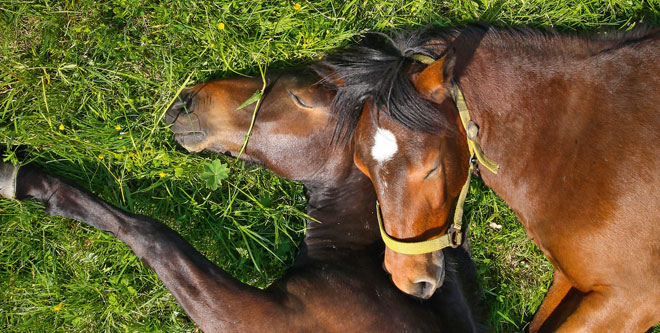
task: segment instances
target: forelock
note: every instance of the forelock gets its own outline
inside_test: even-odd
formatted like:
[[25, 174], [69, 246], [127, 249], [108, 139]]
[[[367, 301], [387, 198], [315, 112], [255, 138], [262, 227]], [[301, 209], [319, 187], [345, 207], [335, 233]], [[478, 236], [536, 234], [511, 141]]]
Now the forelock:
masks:
[[313, 67], [323, 78], [324, 82], [337, 92], [332, 103], [332, 108], [337, 120], [333, 138], [346, 142], [351, 138], [363, 111], [365, 103], [369, 100], [373, 101], [370, 111], [375, 113], [375, 120], [381, 113], [412, 130], [432, 132], [443, 126], [439, 116], [439, 110], [430, 103], [419, 96], [411, 80], [410, 67], [420, 65], [409, 56], [420, 54], [435, 58], [429, 47], [429, 34], [425, 31], [414, 32], [398, 33], [392, 38], [380, 33], [367, 33], [357, 43], [337, 52], [331, 53]]

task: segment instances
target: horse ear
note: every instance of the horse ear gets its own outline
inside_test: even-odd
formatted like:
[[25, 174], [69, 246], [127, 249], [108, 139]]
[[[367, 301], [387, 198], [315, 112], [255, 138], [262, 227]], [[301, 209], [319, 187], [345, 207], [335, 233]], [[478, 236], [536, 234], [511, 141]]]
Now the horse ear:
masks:
[[311, 68], [322, 78], [325, 83], [332, 85], [336, 88], [340, 87], [344, 84], [344, 80], [337, 75], [334, 69], [331, 68], [323, 63], [312, 64]]
[[437, 60], [428, 66], [413, 79], [415, 87], [419, 94], [424, 98], [434, 102], [442, 102], [448, 92], [447, 88], [444, 85], [444, 67], [446, 56]]

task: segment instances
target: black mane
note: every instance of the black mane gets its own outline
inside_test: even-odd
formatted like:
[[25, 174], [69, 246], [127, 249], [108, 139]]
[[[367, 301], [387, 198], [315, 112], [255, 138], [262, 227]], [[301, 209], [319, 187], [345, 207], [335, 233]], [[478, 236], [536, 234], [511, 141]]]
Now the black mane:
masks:
[[[392, 38], [380, 33], [367, 33], [358, 43], [338, 52], [330, 54], [322, 61], [311, 67], [323, 77], [324, 82], [337, 91], [331, 107], [337, 118], [334, 137], [346, 140], [351, 138], [363, 110], [364, 104], [371, 99], [371, 113], [376, 109], [412, 130], [429, 132], [448, 127], [436, 106], [420, 97], [411, 81], [412, 72], [422, 70], [425, 66], [410, 57], [419, 54], [438, 59], [446, 55], [445, 72], [449, 78], [459, 78], [477, 46], [484, 45], [495, 49], [502, 57], [525, 54], [535, 61], [556, 57], [579, 58], [601, 55], [620, 48], [635, 47], [641, 42], [660, 34], [660, 29], [644, 26], [625, 32], [608, 32], [588, 35], [573, 33], [561, 34], [553, 30], [543, 30], [527, 27], [501, 28], [479, 23], [459, 28], [430, 28], [418, 31], [398, 33]], [[379, 113], [373, 116], [378, 119]]]
[[350, 139], [363, 111], [364, 104], [371, 99], [372, 112], [377, 109], [410, 129], [430, 132], [438, 129], [441, 124], [438, 120], [438, 110], [430, 103], [419, 96], [405, 69], [417, 62], [409, 57], [414, 54], [423, 54], [433, 58], [438, 57], [424, 49], [424, 35], [420, 33], [398, 34], [393, 38], [379, 33], [367, 33], [358, 43], [339, 52], [330, 54], [322, 61], [312, 66], [323, 78], [324, 82], [337, 92], [332, 104], [332, 108], [338, 119], [334, 134], [337, 139]]

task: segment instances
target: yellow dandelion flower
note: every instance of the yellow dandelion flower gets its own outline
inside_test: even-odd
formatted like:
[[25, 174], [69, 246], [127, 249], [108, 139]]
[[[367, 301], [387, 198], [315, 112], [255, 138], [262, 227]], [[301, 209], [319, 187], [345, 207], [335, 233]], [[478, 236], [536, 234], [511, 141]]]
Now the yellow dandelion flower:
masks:
[[59, 304], [53, 307], [54, 312], [55, 311], [59, 311], [62, 310], [63, 306], [63, 302], [60, 302]]
[[296, 3], [293, 5], [293, 9], [296, 10], [296, 11], [301, 9], [301, 7], [300, 3]]
[[159, 175], [160, 178], [163, 178], [167, 176], [168, 175], [164, 172], [160, 172]]
[[104, 157], [104, 154], [100, 154], [97, 156], [99, 160], [100, 158], [101, 160], [104, 159], [105, 155]]
[[135, 156], [134, 152], [129, 152], [128, 156], [130, 157], [134, 157]]
[[307, 48], [307, 44], [305, 43], [303, 43], [302, 46], [302, 48]]
[[217, 25], [217, 28], [222, 31], [223, 30], [225, 30], [225, 24], [223, 22], [219, 22]]
[[121, 124], [120, 126], [119, 124], [115, 126], [115, 130], [120, 131], [122, 129]]
[[59, 130], [62, 131], [65, 129], [64, 125], [62, 124], [59, 125]]

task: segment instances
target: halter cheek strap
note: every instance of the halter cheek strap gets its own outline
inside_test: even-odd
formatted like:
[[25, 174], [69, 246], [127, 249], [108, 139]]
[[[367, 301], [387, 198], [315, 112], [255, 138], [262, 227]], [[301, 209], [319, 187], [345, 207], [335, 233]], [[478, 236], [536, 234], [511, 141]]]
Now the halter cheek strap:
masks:
[[[480, 164], [496, 175], [499, 169], [499, 165], [484, 154], [478, 142], [478, 127], [475, 123], [471, 121], [467, 106], [461, 90], [458, 85], [454, 82], [450, 91], [451, 96], [455, 103], [459, 112], [459, 116], [467, 135], [467, 140], [471, 158], [476, 157]], [[415, 54], [408, 57], [426, 65], [430, 65], [437, 61], [435, 58], [422, 54]], [[472, 168], [473, 161], [472, 158], [470, 167]]]
[[[460, 118], [466, 132], [468, 145], [471, 157], [476, 157], [479, 163], [494, 174], [498, 174], [499, 169], [499, 165], [484, 154], [478, 142], [478, 127], [470, 118], [469, 112], [467, 107], [461, 90], [457, 84], [453, 84], [453, 89], [450, 90], [453, 101], [454, 100], [458, 110]], [[473, 168], [473, 162], [471, 159], [470, 168]]]
[[[468, 146], [470, 155], [470, 159], [467, 179], [462, 188], [457, 201], [452, 224], [449, 228], [446, 234], [429, 240], [417, 242], [409, 242], [397, 240], [388, 235], [384, 229], [379, 202], [376, 202], [376, 209], [380, 232], [382, 239], [387, 247], [396, 252], [403, 254], [412, 255], [430, 253], [449, 247], [455, 248], [461, 245], [463, 240], [462, 216], [464, 211], [463, 207], [470, 184], [471, 176], [477, 166], [477, 162], [496, 175], [499, 170], [499, 165], [484, 154], [478, 142], [478, 126], [471, 119], [461, 90], [457, 84], [453, 84], [453, 89], [450, 90], [451, 96], [455, 103], [459, 112], [459, 116], [466, 132]], [[422, 55], [413, 55], [412, 58], [425, 64], [432, 64], [436, 59]]]

